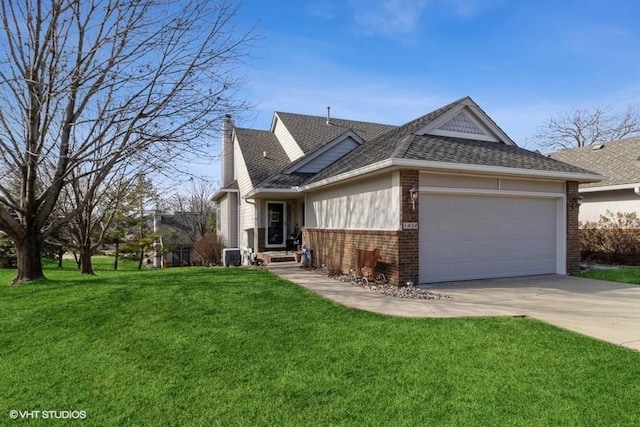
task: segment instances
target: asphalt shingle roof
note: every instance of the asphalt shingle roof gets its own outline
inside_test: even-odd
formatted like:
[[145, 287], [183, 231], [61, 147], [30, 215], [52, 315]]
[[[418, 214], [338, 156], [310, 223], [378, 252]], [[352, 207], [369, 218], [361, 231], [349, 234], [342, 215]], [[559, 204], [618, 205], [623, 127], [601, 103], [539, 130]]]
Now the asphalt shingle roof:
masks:
[[195, 232], [196, 226], [200, 221], [200, 217], [204, 214], [200, 214], [189, 212], [180, 212], [172, 215], [162, 214], [160, 220], [156, 225], [158, 231], [164, 233], [163, 242], [166, 245], [171, 245], [192, 246], [195, 238], [201, 237]]
[[238, 184], [236, 180], [234, 180], [234, 181], [225, 186], [222, 187], [221, 190], [238, 190], [239, 188]]
[[[254, 187], [272, 175], [284, 169], [290, 165], [290, 161], [281, 145], [273, 133], [269, 131], [257, 130], [241, 128], [236, 128], [235, 130], [239, 145], [251, 180]], [[266, 151], [267, 157], [263, 156]]]
[[282, 112], [276, 112], [278, 116], [289, 132], [294, 138], [306, 156], [319, 148], [343, 134], [348, 130], [355, 132], [358, 136], [364, 140], [371, 140], [395, 127], [390, 125], [375, 123], [332, 118], [330, 120], [331, 125], [326, 125], [327, 117], [314, 116]]
[[393, 128], [378, 137], [359, 146], [331, 165], [321, 171], [309, 181], [309, 183], [317, 181], [375, 163], [389, 158], [398, 157], [402, 157], [408, 146], [410, 136], [455, 106], [462, 100], [458, 100], [439, 109], [418, 118], [401, 126]]
[[589, 146], [560, 151], [549, 155], [554, 159], [578, 166], [608, 177], [608, 179], [595, 183], [581, 184], [581, 187], [586, 188], [640, 183], [640, 136], [605, 143], [602, 148], [594, 150], [594, 146]]
[[[300, 185], [311, 178], [314, 174], [296, 173], [283, 174], [283, 171], [292, 165], [274, 134], [268, 131], [258, 131], [247, 129], [241, 129], [237, 134], [254, 187], [277, 188], [289, 188]], [[277, 115], [307, 156], [350, 130], [364, 140], [376, 137], [394, 128], [394, 126], [376, 123], [330, 118], [331, 125], [327, 125], [325, 117], [313, 116], [291, 113], [278, 112]], [[272, 161], [265, 161], [262, 154], [265, 150], [269, 153], [274, 152]]]
[[[465, 97], [400, 126], [393, 126], [331, 118], [332, 126], [326, 124], [326, 117], [309, 116], [290, 113], [276, 113], [307, 156], [350, 129], [359, 135], [365, 142], [316, 174], [284, 173], [292, 165], [273, 133], [246, 129], [236, 130], [254, 187], [275, 188], [288, 188], [312, 183], [361, 168], [388, 159], [404, 159], [513, 168], [554, 172], [581, 173], [591, 173], [588, 170], [509, 144], [450, 137], [426, 135], [415, 135], [418, 131], [460, 104], [470, 99]], [[263, 150], [273, 154], [272, 159], [263, 159]]]
[[404, 158], [408, 159], [458, 163], [466, 164], [536, 170], [557, 172], [580, 173], [591, 173], [583, 169], [516, 146], [504, 144], [500, 142], [491, 142], [449, 137], [425, 135], [426, 136], [415, 136], [410, 145]]

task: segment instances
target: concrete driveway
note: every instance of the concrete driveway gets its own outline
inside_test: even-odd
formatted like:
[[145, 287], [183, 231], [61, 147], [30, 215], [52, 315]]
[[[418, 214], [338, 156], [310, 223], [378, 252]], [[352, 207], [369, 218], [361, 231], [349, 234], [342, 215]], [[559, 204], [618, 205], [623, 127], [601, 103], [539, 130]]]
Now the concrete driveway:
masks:
[[575, 277], [555, 275], [517, 278], [498, 279], [438, 284], [428, 287], [434, 292], [448, 295], [453, 299], [442, 301], [434, 301], [430, 306], [436, 317], [450, 317], [467, 311], [469, 316], [506, 315], [522, 315], [535, 318], [560, 327], [608, 342], [640, 351], [640, 286]]
[[539, 276], [442, 283], [422, 287], [443, 295], [448, 295], [452, 299], [434, 300], [410, 300], [382, 295], [298, 268], [299, 264], [291, 263], [270, 264], [269, 269], [280, 276], [344, 305], [368, 311], [397, 316], [442, 318], [500, 316], [528, 316], [579, 333], [611, 343], [640, 351], [640, 286], [558, 275]]

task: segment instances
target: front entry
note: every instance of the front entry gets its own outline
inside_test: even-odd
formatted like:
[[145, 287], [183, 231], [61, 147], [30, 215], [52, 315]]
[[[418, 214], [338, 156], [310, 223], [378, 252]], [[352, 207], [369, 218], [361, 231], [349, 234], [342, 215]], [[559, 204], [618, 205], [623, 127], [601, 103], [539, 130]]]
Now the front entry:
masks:
[[267, 202], [266, 235], [266, 247], [281, 247], [285, 246], [285, 240], [286, 236], [285, 229], [286, 220], [285, 215], [286, 215], [285, 204], [284, 202]]

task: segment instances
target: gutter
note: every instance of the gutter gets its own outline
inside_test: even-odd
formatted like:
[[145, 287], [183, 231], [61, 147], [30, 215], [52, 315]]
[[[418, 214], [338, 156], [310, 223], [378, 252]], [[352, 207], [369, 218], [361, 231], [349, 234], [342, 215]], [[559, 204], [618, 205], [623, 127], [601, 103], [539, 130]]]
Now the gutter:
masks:
[[299, 187], [298, 191], [306, 191], [358, 177], [358, 176], [383, 170], [389, 168], [408, 168], [435, 171], [512, 176], [527, 178], [552, 179], [571, 181], [576, 181], [581, 183], [598, 182], [606, 178], [605, 176], [593, 173], [586, 173], [551, 171], [493, 166], [476, 165], [460, 163], [427, 161], [409, 159], [391, 158], [360, 168], [331, 177], [306, 185]]
[[259, 188], [261, 187], [252, 189], [245, 197], [245, 200], [249, 198], [250, 199], [254, 199], [256, 195], [266, 193], [288, 193], [295, 194], [299, 192], [299, 187], [283, 188]]
[[606, 191], [625, 190], [635, 190], [640, 184], [640, 183], [629, 183], [627, 184], [620, 184], [616, 185], [602, 186], [583, 188], [579, 190], [581, 193], [586, 193]]

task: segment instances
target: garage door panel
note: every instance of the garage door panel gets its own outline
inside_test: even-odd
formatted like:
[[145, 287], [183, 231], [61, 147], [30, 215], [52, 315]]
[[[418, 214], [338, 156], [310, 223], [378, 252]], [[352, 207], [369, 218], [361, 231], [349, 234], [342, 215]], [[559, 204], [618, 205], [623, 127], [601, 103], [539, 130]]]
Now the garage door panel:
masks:
[[518, 240], [529, 241], [538, 239], [541, 240], [547, 240], [552, 237], [555, 238], [556, 231], [555, 227], [552, 229], [543, 225], [515, 223], [507, 226], [497, 226], [489, 222], [480, 222], [473, 228], [467, 229], [464, 227], [446, 227], [430, 232], [431, 241], [477, 241], [482, 240], [498, 242], [505, 239], [505, 236], [509, 236], [508, 240]]
[[[498, 262], [491, 261], [481, 262], [462, 262], [449, 265], [445, 264], [440, 264], [431, 273], [437, 276], [446, 277], [450, 275], [450, 268], [458, 268], [461, 273], [455, 280], [474, 279], [479, 278], [472, 270], [482, 270], [487, 275], [486, 278], [497, 277], [507, 277], [517, 275], [548, 274], [543, 266], [532, 267], [531, 263], [521, 260], [513, 260], [510, 262], [506, 261]], [[550, 263], [555, 260], [549, 260]]]
[[[420, 250], [434, 262], [445, 263], [465, 262], [465, 260], [472, 259], [477, 261], [518, 260], [524, 259], [530, 261], [537, 259], [555, 258], [555, 246], [546, 241], [532, 243], [529, 241], [515, 241], [517, 247], [512, 246], [514, 242], [508, 241], [497, 242], [493, 241], [475, 241], [471, 242], [463, 241], [457, 241], [453, 242], [443, 242], [434, 246], [426, 245]], [[533, 246], [535, 249], [530, 248], [529, 245]]]
[[[471, 263], [460, 262], [462, 263], [435, 265], [429, 275], [434, 279], [428, 282], [467, 280], [486, 278], [492, 278], [549, 274], [548, 269], [543, 266], [532, 267], [530, 262], [522, 261], [515, 261], [508, 263], [497, 263], [492, 261], [488, 261], [484, 263], [477, 262]], [[549, 259], [547, 268], [552, 268], [555, 264], [555, 259]], [[451, 269], [459, 270], [455, 277], [451, 279]], [[477, 271], [483, 271], [483, 276], [478, 276]]]
[[557, 199], [549, 198], [485, 197], [449, 195], [423, 195], [420, 199], [420, 282], [427, 282], [554, 273], [556, 269], [557, 233]]
[[550, 224], [548, 216], [543, 218], [523, 218], [515, 219], [493, 218], [486, 219], [478, 218], [425, 218], [424, 221], [438, 222], [438, 228], [430, 231], [434, 236], [443, 236], [467, 234], [473, 238], [483, 236], [487, 236], [487, 238], [495, 238], [503, 233], [509, 233], [508, 235], [528, 237], [542, 232], [544, 235], [555, 234], [556, 230], [556, 223]]

